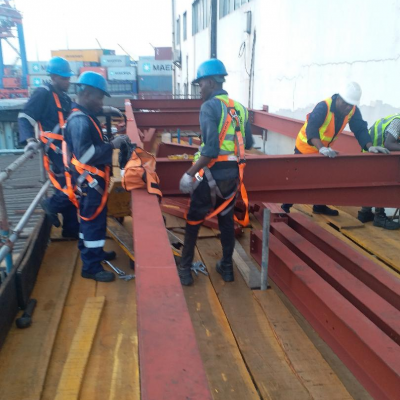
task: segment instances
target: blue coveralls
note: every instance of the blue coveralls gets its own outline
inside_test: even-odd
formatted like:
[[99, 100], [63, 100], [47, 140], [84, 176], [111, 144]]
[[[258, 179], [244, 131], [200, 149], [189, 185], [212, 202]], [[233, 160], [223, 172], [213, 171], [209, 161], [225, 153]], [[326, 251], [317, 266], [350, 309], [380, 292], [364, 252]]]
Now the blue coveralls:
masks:
[[[80, 105], [73, 104], [73, 108], [77, 108], [84, 114], [78, 113], [72, 113], [67, 122], [65, 134], [65, 139], [68, 145], [69, 150], [80, 163], [92, 166], [104, 172], [106, 165], [112, 166], [112, 160], [113, 148], [106, 135], [102, 134], [103, 138], [100, 138], [99, 132], [93, 123], [96, 123], [101, 132], [101, 125], [95, 115], [89, 113], [89, 111]], [[105, 258], [105, 254], [103, 247], [105, 243], [106, 231], [107, 205], [95, 219], [88, 221], [81, 219], [79, 237], [80, 237], [78, 246], [81, 252], [81, 257], [83, 264], [82, 270], [90, 274], [95, 274], [103, 270], [101, 263]], [[88, 218], [94, 214], [101, 202], [102, 196], [95, 188], [89, 187], [86, 180], [81, 186], [82, 193], [79, 201], [80, 205], [80, 216]], [[107, 190], [104, 179], [95, 175], [92, 177], [97, 180], [103, 190]], [[75, 170], [73, 174], [76, 183], [79, 175]], [[94, 122], [90, 120], [89, 115]]]
[[[63, 92], [58, 92], [50, 83], [35, 90], [23, 110], [18, 116], [19, 136], [20, 143], [24, 144], [30, 138], [35, 138], [35, 124], [40, 123], [44, 131], [49, 131], [53, 132], [59, 124], [58, 109], [53, 96], [53, 91], [58, 95], [65, 121], [71, 110], [71, 100], [67, 94]], [[77, 236], [79, 229], [79, 224], [76, 207], [70, 201], [67, 195], [56, 189], [54, 195], [46, 200], [50, 209], [55, 213], [61, 213], [63, 217], [63, 236]], [[61, 154], [57, 154], [49, 148], [48, 155], [52, 163], [51, 167], [61, 187], [65, 187], [64, 167]], [[57, 147], [61, 147], [61, 142], [57, 140], [53, 142]]]

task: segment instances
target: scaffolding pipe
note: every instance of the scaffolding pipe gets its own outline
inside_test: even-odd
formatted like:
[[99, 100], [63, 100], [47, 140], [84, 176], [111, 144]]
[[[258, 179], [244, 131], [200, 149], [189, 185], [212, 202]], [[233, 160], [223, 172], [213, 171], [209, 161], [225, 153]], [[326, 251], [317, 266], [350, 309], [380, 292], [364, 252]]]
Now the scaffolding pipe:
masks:
[[[44, 196], [50, 185], [49, 179], [42, 187], [20, 220], [10, 236], [8, 241], [4, 244], [0, 250], [0, 262], [12, 251], [13, 245], [19, 237], [20, 234], [29, 220], [34, 211], [38, 205], [43, 196]], [[11, 272], [7, 268], [7, 273]]]

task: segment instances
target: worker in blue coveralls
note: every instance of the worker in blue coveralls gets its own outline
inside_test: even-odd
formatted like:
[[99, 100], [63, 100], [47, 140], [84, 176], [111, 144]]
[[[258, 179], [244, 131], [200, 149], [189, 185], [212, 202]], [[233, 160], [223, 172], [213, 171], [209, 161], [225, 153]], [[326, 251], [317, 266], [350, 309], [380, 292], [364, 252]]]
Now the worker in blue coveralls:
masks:
[[[192, 83], [199, 85], [201, 97], [204, 102], [200, 110], [201, 145], [199, 151], [194, 158], [194, 163], [182, 177], [180, 183], [180, 190], [184, 193], [191, 193], [191, 201], [185, 231], [184, 246], [178, 272], [182, 285], [188, 286], [194, 284], [191, 270], [196, 242], [200, 226], [199, 222], [213, 209], [217, 209], [238, 190], [239, 178], [239, 147], [250, 149], [253, 145], [253, 139], [249, 122], [247, 109], [238, 102], [231, 100], [223, 87], [227, 73], [224, 65], [219, 59], [210, 59], [201, 64], [198, 69], [196, 78]], [[222, 259], [216, 264], [216, 269], [226, 283], [234, 281], [234, 277], [232, 257], [235, 245], [234, 228], [234, 197], [224, 210], [218, 214], [218, 222], [221, 233], [221, 241], [223, 253]], [[224, 123], [232, 112], [238, 120], [231, 119], [229, 125]], [[225, 135], [220, 146], [220, 135], [225, 129]], [[199, 171], [204, 171], [204, 175], [200, 178]], [[236, 134], [240, 135], [241, 146]]]
[[107, 207], [106, 203], [110, 169], [112, 164], [113, 150], [129, 140], [126, 135], [117, 136], [110, 143], [107, 136], [102, 131], [100, 123], [96, 117], [102, 110], [104, 96], [110, 97], [107, 91], [107, 82], [101, 75], [94, 72], [84, 72], [78, 80], [78, 96], [76, 104], [72, 104], [72, 112], [67, 121], [65, 135], [72, 167], [74, 179], [80, 193], [79, 204], [79, 210], [81, 221], [79, 235], [79, 247], [83, 264], [81, 276], [90, 279], [101, 282], [109, 282], [115, 279], [114, 273], [103, 270], [101, 261], [114, 259], [116, 255], [115, 251], [107, 252], [103, 250], [106, 236], [106, 229]]
[[[22, 112], [18, 114], [19, 139], [22, 144], [26, 144], [25, 151], [36, 149], [39, 136], [51, 133], [60, 134], [61, 127], [71, 111], [71, 99], [66, 93], [69, 87], [70, 79], [73, 73], [67, 60], [60, 57], [54, 57], [48, 62], [47, 71], [50, 76], [51, 82], [35, 90]], [[67, 195], [61, 191], [56, 189], [52, 197], [43, 200], [41, 204], [54, 226], [59, 227], [60, 221], [57, 214], [61, 213], [63, 217], [62, 237], [78, 239], [79, 227], [76, 208], [70, 201]], [[49, 173], [55, 178], [54, 187], [58, 183], [61, 188], [65, 187], [64, 169], [61, 152], [61, 140], [51, 140], [53, 146], [46, 148], [44, 157], [49, 159], [51, 165]]]

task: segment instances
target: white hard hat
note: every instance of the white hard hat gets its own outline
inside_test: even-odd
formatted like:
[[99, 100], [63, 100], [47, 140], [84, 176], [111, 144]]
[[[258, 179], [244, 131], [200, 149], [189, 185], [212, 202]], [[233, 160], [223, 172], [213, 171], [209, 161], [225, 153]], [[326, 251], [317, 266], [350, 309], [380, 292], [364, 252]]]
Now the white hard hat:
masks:
[[347, 103], [351, 105], [359, 105], [362, 92], [361, 88], [359, 84], [355, 82], [350, 82], [344, 87], [342, 89], [339, 93], [340, 97]]

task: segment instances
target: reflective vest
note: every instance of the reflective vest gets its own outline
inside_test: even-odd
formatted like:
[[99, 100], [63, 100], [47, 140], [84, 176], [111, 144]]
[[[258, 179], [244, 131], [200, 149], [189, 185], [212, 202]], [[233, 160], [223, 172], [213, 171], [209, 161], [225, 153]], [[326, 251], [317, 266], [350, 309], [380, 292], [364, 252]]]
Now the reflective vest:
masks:
[[[108, 189], [110, 178], [110, 166], [106, 166], [104, 171], [99, 170], [97, 167], [81, 163], [74, 155], [70, 153], [66, 142], [63, 140], [63, 158], [66, 171], [67, 185], [67, 193], [70, 200], [79, 210], [79, 205], [77, 193], [80, 193], [82, 184], [86, 181], [89, 187], [98, 191], [102, 196], [100, 204], [92, 216], [88, 217], [84, 217], [79, 214], [79, 216], [82, 220], [89, 221], [94, 219], [99, 215], [106, 205], [108, 197]], [[68, 118], [67, 123], [73, 118], [79, 115], [84, 115], [88, 117], [93, 124], [99, 134], [101, 140], [104, 141], [102, 132], [96, 123], [90, 116], [76, 108], [73, 109], [71, 114]], [[71, 163], [80, 175], [77, 179], [76, 186], [72, 186], [71, 172], [69, 167]], [[105, 182], [105, 186], [104, 190], [100, 185], [96, 178], [97, 177], [102, 178]]]
[[[219, 155], [214, 159], [203, 169], [196, 174], [196, 182], [201, 181], [205, 174], [210, 187], [212, 200], [216, 198], [216, 194], [225, 200], [220, 206], [206, 216], [204, 220], [194, 221], [186, 220], [189, 225], [196, 225], [221, 213], [227, 213], [234, 205], [227, 207], [236, 197], [239, 191], [246, 208], [245, 216], [243, 220], [238, 220], [235, 215], [234, 220], [243, 226], [247, 226], [249, 221], [247, 192], [243, 183], [244, 169], [246, 164], [244, 140], [245, 136], [245, 128], [248, 117], [248, 111], [239, 103], [231, 99], [226, 95], [215, 96], [221, 101], [222, 113], [219, 125], [219, 144], [220, 146]], [[225, 162], [228, 161], [237, 161], [239, 170], [239, 181], [238, 188], [230, 196], [223, 198], [209, 170], [216, 162]], [[194, 157], [194, 163], [200, 158], [201, 150], [205, 143], [201, 143], [200, 150]]]
[[[354, 106], [348, 115], [344, 119], [343, 123], [337, 134], [335, 136], [335, 114], [331, 111], [332, 101], [331, 97], [327, 99], [326, 98], [325, 102], [327, 106], [327, 113], [323, 124], [319, 129], [320, 139], [324, 147], [328, 147], [336, 140], [343, 131], [347, 124], [355, 113], [356, 107]], [[307, 114], [306, 120], [299, 133], [296, 140], [296, 148], [303, 154], [318, 153], [318, 149], [314, 146], [308, 144], [306, 132], [307, 127], [310, 114]]]
[[394, 114], [389, 116], [388, 116], [377, 121], [375, 123], [370, 129], [369, 132], [370, 135], [372, 140], [373, 146], [384, 146], [385, 138], [385, 133], [386, 129], [389, 125], [394, 119], [400, 119], [400, 114]]

